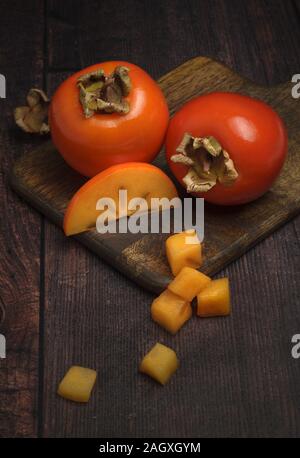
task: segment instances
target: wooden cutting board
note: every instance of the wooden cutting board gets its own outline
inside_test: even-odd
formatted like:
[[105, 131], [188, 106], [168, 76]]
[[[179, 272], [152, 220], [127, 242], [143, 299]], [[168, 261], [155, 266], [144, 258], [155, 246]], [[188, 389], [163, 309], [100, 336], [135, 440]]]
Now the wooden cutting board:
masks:
[[[172, 114], [189, 99], [204, 93], [217, 90], [226, 91], [236, 91], [262, 99], [274, 107], [285, 121], [288, 129], [289, 141], [289, 154], [281, 175], [269, 192], [255, 202], [243, 206], [231, 208], [223, 208], [205, 204], [205, 258], [201, 271], [211, 275], [222, 269], [227, 264], [240, 256], [251, 247], [300, 211], [300, 100], [293, 99], [291, 95], [292, 83], [287, 83], [272, 87], [261, 87], [238, 75], [226, 67], [208, 58], [198, 57], [187, 62], [160, 78], [158, 82], [166, 97]], [[67, 166], [50, 141], [23, 156], [15, 163], [11, 176], [11, 185], [17, 193], [61, 228], [65, 208], [72, 195], [87, 180]], [[168, 283], [171, 275], [166, 261], [164, 245], [167, 234], [97, 234], [96, 229], [73, 237], [144, 288], [156, 293], [160, 292]], [[169, 174], [162, 151], [154, 162]]]

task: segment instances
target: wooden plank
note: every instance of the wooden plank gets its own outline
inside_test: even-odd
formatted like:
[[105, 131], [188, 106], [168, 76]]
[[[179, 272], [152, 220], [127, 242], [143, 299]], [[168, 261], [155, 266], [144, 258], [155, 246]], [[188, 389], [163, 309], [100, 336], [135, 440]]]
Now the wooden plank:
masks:
[[[217, 0], [213, 0], [208, 7], [204, 2], [190, 2], [191, 7], [192, 29], [197, 38], [197, 54], [213, 56], [241, 74], [261, 84], [269, 82], [273, 84], [288, 81], [298, 65], [298, 56], [297, 49], [300, 37], [299, 24], [298, 18], [296, 17], [292, 1], [281, 2], [280, 0], [252, 0], [242, 3], [237, 0], [228, 2]], [[200, 39], [204, 35], [206, 39]]]
[[[229, 274], [233, 285], [234, 311], [232, 318], [201, 321], [193, 320], [173, 339], [149, 320], [150, 296], [103, 263], [73, 240], [66, 240], [58, 228], [50, 224], [46, 225], [46, 291], [45, 336], [44, 437], [138, 437], [299, 436], [299, 362], [290, 358], [290, 337], [300, 329], [298, 306], [300, 217], [275, 233], [225, 270], [222, 274]], [[126, 12], [122, 6], [125, 2], [92, 2], [92, 15], [86, 1], [81, 4], [81, 22], [75, 37], [80, 44], [81, 63], [85, 65], [114, 56], [121, 56], [140, 64], [157, 77], [191, 57], [210, 53], [252, 79], [267, 83], [266, 75], [270, 72], [269, 82], [286, 81], [299, 65], [298, 44], [294, 41], [300, 31], [295, 30], [289, 2], [276, 2], [277, 7], [267, 14], [262, 7], [259, 20], [260, 33], [256, 33], [256, 2], [208, 2], [188, 1], [182, 8], [182, 1], [146, 2], [126, 1]], [[158, 340], [177, 349], [181, 362], [181, 368], [169, 385], [163, 389], [136, 372], [140, 357]], [[78, 406], [58, 398], [55, 393], [58, 381], [72, 362], [97, 368], [100, 377], [88, 406]], [[54, 66], [64, 69], [64, 40], [57, 40], [53, 55], [61, 56]], [[129, 31], [129, 38], [118, 41], [120, 20], [115, 11], [120, 13]], [[54, 74], [50, 86], [51, 92], [61, 77]], [[53, 3], [53, 11], [65, 2], [57, 1]], [[86, 52], [82, 43], [93, 43]], [[72, 22], [72, 7], [66, 16]], [[279, 69], [276, 61], [285, 63]], [[107, 50], [112, 41], [112, 54]]]
[[[169, 105], [171, 113], [192, 97], [213, 90], [224, 90], [239, 91], [264, 100], [274, 106], [285, 121], [289, 132], [289, 154], [283, 171], [271, 190], [259, 200], [245, 206], [224, 209], [205, 204], [205, 257], [201, 270], [209, 275], [214, 274], [300, 211], [300, 179], [298, 172], [300, 161], [298, 152], [300, 148], [300, 136], [298, 130], [298, 121], [300, 114], [300, 106], [291, 96], [291, 84], [267, 88], [254, 85], [223, 66], [207, 58], [196, 58], [179, 67], [159, 80]], [[164, 244], [167, 234], [99, 234], [94, 230], [75, 236], [78, 240], [130, 278], [151, 291], [158, 293], [164, 289], [170, 280], [170, 273], [164, 251]], [[12, 180], [14, 188], [52, 221], [61, 226], [65, 209], [72, 195], [86, 180], [68, 167], [50, 143], [27, 155], [16, 163]], [[162, 168], [167, 169], [163, 152], [156, 162]]]
[[259, 83], [268, 82], [273, 83], [287, 81], [294, 72], [298, 62], [298, 45], [300, 38], [299, 24], [292, 0], [249, 0], [242, 5], [240, 0], [212, 0], [208, 3], [195, 0], [181, 1], [183, 0], [164, 1], [156, 0], [144, 1], [130, 0], [125, 2], [121, 0], [94, 2], [79, 2], [50, 0], [50, 18], [49, 43], [51, 51], [50, 67], [58, 71], [67, 67], [76, 68], [115, 58], [130, 59], [150, 72], [156, 79], [191, 58], [201, 55], [213, 57]]
[[69, 69], [81, 68], [80, 45], [78, 41], [79, 35], [80, 22], [82, 18], [81, 7], [80, 2], [71, 0], [57, 1], [48, 0], [47, 3], [47, 26], [48, 30], [47, 37], [47, 47], [49, 51], [48, 60], [48, 66], [50, 70], [59, 67], [61, 71], [66, 68]]
[[39, 340], [40, 234], [41, 217], [31, 208], [23, 204], [8, 185], [7, 177], [13, 161], [20, 155], [21, 151], [28, 151], [32, 146], [40, 144], [39, 140], [33, 141], [14, 126], [12, 111], [15, 106], [23, 104], [26, 93], [31, 86], [42, 86], [44, 12], [42, 3], [38, 1], [25, 2], [13, 1], [2, 1], [0, 5], [0, 15], [2, 23], [0, 30], [1, 51], [0, 56], [0, 70], [5, 74], [7, 85], [7, 100], [0, 99], [1, 108], [0, 113], [1, 168], [0, 187], [2, 215], [0, 229], [0, 290], [2, 317], [0, 325], [0, 332], [6, 337], [7, 351], [6, 359], [0, 359], [0, 437], [23, 437], [36, 436], [38, 417], [38, 372], [39, 358], [38, 354]]

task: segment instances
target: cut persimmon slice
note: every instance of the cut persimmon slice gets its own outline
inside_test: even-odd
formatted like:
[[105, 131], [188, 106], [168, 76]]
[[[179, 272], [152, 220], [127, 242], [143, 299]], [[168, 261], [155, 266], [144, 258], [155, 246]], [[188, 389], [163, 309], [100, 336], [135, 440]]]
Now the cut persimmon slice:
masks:
[[65, 213], [63, 227], [66, 235], [71, 235], [83, 232], [96, 226], [97, 217], [105, 210], [97, 209], [97, 202], [102, 198], [108, 198], [113, 200], [116, 211], [116, 218], [117, 218], [135, 213], [127, 207], [122, 207], [122, 214], [119, 213], [119, 190], [127, 190], [127, 202], [134, 198], [140, 199], [144, 199], [149, 209], [151, 204], [151, 199], [154, 198], [160, 199], [164, 198], [171, 199], [178, 196], [177, 191], [173, 183], [170, 179], [162, 170], [151, 164], [133, 162], [113, 166], [100, 173], [88, 181], [75, 193], [68, 206]]

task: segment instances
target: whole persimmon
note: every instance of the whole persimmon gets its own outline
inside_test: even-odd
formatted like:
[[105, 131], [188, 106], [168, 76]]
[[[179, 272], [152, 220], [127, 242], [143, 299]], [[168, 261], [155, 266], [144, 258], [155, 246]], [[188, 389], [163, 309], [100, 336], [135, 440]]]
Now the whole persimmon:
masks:
[[72, 75], [59, 86], [52, 99], [49, 112], [49, 118], [53, 142], [67, 163], [81, 174], [91, 177], [110, 166], [126, 162], [151, 162], [159, 151], [163, 143], [169, 119], [168, 107], [164, 96], [159, 86], [145, 71], [133, 64], [121, 61], [108, 61], [88, 67]]
[[287, 132], [283, 121], [274, 109], [264, 102], [245, 95], [227, 92], [212, 92], [195, 98], [186, 103], [175, 115], [170, 122], [166, 139], [166, 152], [168, 164], [176, 178], [185, 188], [188, 192], [197, 197], [203, 197], [208, 202], [221, 205], [237, 205], [247, 203], [263, 195], [271, 186], [279, 174], [284, 163], [287, 152]]

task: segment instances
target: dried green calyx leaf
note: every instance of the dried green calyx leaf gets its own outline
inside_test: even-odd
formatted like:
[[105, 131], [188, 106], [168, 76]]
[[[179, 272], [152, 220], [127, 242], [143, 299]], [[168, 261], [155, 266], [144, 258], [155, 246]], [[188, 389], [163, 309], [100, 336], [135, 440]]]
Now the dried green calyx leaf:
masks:
[[189, 167], [188, 172], [183, 179], [188, 192], [199, 192], [203, 193], [208, 191], [219, 182], [227, 187], [233, 184], [238, 177], [238, 173], [235, 168], [234, 164], [227, 151], [224, 150], [216, 138], [211, 136], [205, 137], [194, 137], [187, 133], [185, 133], [183, 138], [176, 151], [179, 153], [174, 155], [170, 158], [173, 162], [183, 164]]
[[102, 69], [83, 75], [78, 79], [77, 84], [79, 88], [79, 96], [85, 117], [88, 118], [92, 116], [96, 113], [112, 113], [127, 114], [130, 108], [129, 103], [125, 98], [129, 95], [131, 88], [131, 80], [129, 76], [129, 69], [124, 66], [117, 66], [111, 75], [106, 76]]
[[29, 92], [27, 96], [27, 106], [17, 107], [14, 112], [14, 116], [16, 124], [23, 130], [29, 133], [46, 134], [50, 132], [50, 129], [48, 123], [48, 113], [49, 105], [50, 101], [45, 93], [41, 90], [33, 88]]

